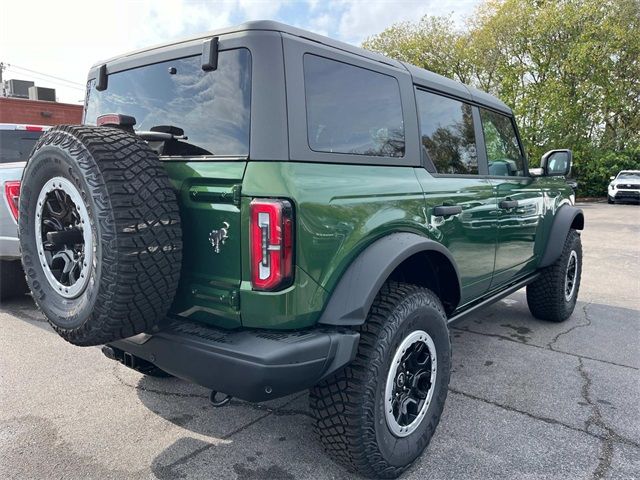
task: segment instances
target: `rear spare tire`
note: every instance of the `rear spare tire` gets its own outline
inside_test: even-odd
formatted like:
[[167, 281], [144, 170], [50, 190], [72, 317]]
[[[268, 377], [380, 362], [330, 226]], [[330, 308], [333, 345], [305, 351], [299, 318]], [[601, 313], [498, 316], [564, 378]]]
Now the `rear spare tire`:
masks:
[[149, 330], [165, 316], [173, 300], [179, 280], [182, 255], [181, 227], [176, 195], [158, 158], [144, 141], [132, 134], [115, 128], [83, 126], [57, 126], [43, 135], [31, 155], [22, 177], [18, 224], [23, 265], [29, 287], [37, 304], [57, 332], [68, 341], [77, 345], [96, 345], [131, 336]]

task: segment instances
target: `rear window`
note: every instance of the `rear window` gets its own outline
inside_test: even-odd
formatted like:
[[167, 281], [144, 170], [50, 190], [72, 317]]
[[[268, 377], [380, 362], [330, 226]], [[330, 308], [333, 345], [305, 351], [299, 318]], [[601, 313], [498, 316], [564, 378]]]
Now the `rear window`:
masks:
[[42, 134], [42, 132], [19, 130], [0, 130], [0, 163], [9, 163], [14, 162], [27, 161], [29, 156], [37, 141]]
[[313, 55], [307, 54], [304, 57], [304, 74], [309, 148], [315, 151], [320, 152], [392, 157], [403, 157], [405, 149], [404, 129], [399, 85], [394, 77], [340, 62]]
[[84, 123], [94, 125], [98, 116], [109, 113], [129, 115], [136, 118], [135, 131], [149, 131], [154, 127], [170, 125], [182, 129], [186, 138], [173, 145], [166, 145], [163, 154], [172, 155], [248, 156], [250, 131], [251, 58], [247, 48], [219, 52], [218, 67], [215, 71], [202, 71], [200, 55], [163, 62], [109, 75], [107, 88], [104, 92], [95, 90], [95, 80], [90, 83]]

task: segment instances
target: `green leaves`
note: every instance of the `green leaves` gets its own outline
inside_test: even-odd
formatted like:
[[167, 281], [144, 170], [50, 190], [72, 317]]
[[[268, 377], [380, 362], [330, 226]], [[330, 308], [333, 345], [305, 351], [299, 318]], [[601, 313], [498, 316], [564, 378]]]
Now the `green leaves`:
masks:
[[637, 150], [640, 145], [640, 3], [636, 0], [487, 0], [476, 9], [463, 29], [457, 29], [450, 17], [425, 16], [417, 22], [395, 25], [364, 42], [364, 47], [414, 64], [489, 92], [499, 97], [514, 109], [532, 165], [538, 165], [540, 156], [550, 148], [572, 148], [581, 188], [580, 193], [604, 195], [598, 175], [602, 174], [605, 187], [608, 176], [617, 173], [606, 169], [618, 167], [613, 158], [627, 158], [626, 168], [640, 168]]

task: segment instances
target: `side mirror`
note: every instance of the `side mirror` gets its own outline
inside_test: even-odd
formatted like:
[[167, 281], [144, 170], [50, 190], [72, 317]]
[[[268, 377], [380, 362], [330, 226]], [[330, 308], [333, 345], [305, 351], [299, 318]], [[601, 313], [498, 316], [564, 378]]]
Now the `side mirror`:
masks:
[[614, 176], [610, 176], [610, 180], [615, 180], [616, 177]]
[[541, 165], [543, 175], [548, 176], [568, 176], [571, 170], [572, 162], [572, 151], [567, 149], [563, 149], [559, 150], [553, 150], [549, 151], [542, 156]]

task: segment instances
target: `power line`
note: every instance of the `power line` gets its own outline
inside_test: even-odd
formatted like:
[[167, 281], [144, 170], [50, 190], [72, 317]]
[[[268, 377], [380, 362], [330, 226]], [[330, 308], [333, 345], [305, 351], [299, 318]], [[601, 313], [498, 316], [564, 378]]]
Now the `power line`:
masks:
[[[28, 74], [39, 79], [48, 81], [48, 82], [56, 84], [63, 87], [78, 90], [84, 91], [85, 87], [80, 85], [75, 82], [73, 84], [67, 83], [63, 83], [63, 81], [57, 80], [50, 78], [51, 76], [37, 72], [30, 73]], [[10, 70], [15, 69], [14, 65], [7, 65], [7, 69]], [[19, 75], [20, 71], [15, 72]]]
[[30, 73], [39, 75], [47, 77], [75, 85], [83, 88], [84, 90], [84, 85], [78, 82], [73, 81], [59, 77], [40, 72], [30, 69], [16, 65], [12, 63], [6, 66], [16, 69], [23, 70]]

